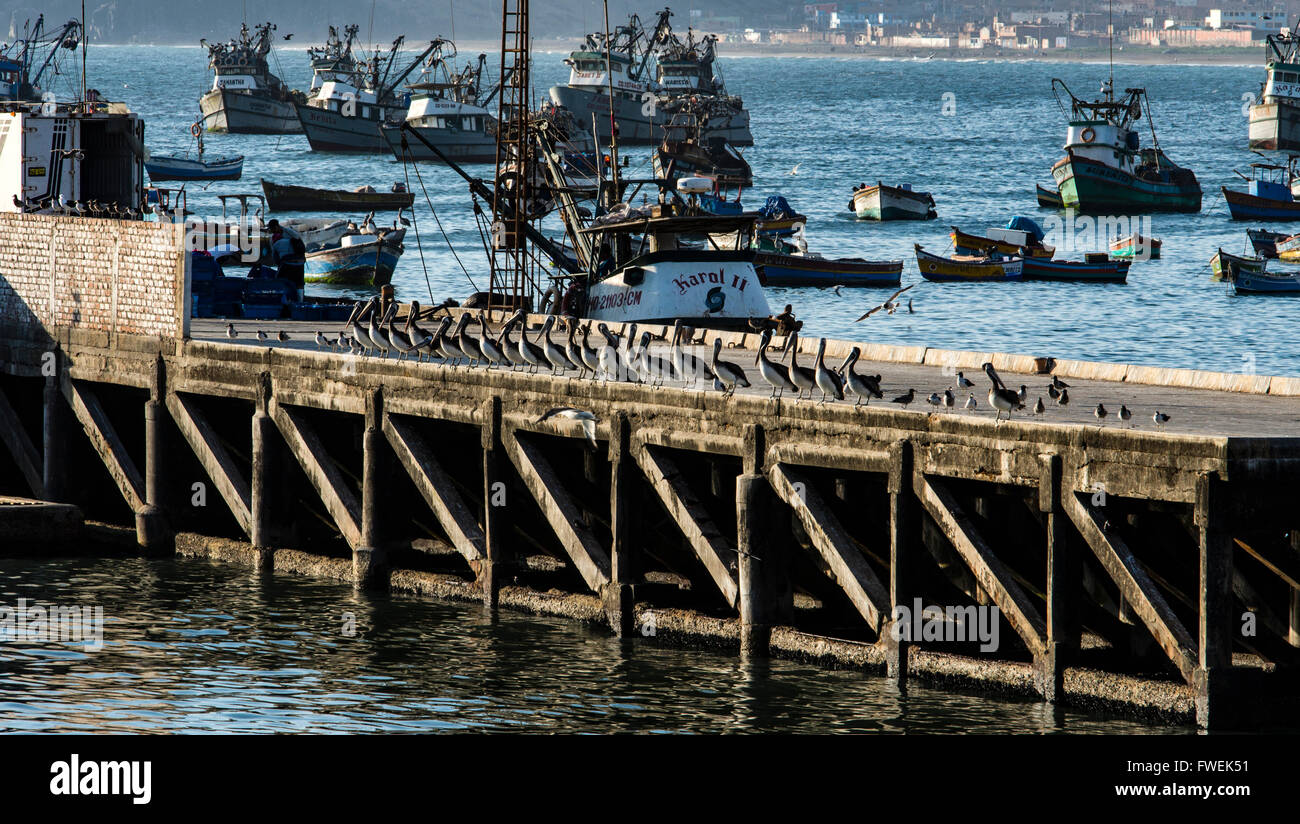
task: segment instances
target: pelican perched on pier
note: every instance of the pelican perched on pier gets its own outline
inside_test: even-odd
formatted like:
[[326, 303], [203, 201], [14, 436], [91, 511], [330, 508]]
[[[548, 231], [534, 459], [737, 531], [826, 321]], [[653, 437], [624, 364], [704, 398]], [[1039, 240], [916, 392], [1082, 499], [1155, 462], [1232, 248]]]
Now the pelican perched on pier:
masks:
[[570, 320], [567, 324], [566, 355], [569, 361], [575, 365], [579, 372], [579, 378], [584, 377], [589, 368], [584, 357], [581, 344], [575, 338], [577, 327], [576, 321]]
[[855, 372], [854, 367], [860, 356], [860, 351], [859, 347], [854, 347], [846, 358], [839, 371], [843, 376], [847, 390], [856, 396], [855, 407], [865, 401], [868, 405], [871, 398], [883, 399], [883, 394], [879, 383], [881, 375], [861, 375]]
[[442, 342], [446, 332], [452, 322], [450, 316], [443, 316], [431, 336], [425, 341], [419, 347], [423, 353], [428, 355], [431, 361], [434, 357], [442, 354]]
[[378, 348], [371, 340], [366, 329], [361, 322], [368, 312], [373, 312], [377, 304], [377, 298], [372, 298], [368, 301], [357, 303], [344, 326], [344, 331], [364, 351]]
[[413, 342], [406, 330], [409, 328], [410, 316], [403, 329], [398, 329], [393, 326], [396, 316], [396, 303], [388, 314], [384, 330], [385, 335], [400, 359], [415, 349]]
[[[377, 310], [370, 313], [367, 333], [375, 348], [381, 351], [385, 358], [392, 347], [383, 331], [383, 323], [386, 321], [388, 313], [384, 312], [383, 317], [377, 317]], [[379, 304], [376, 302], [376, 310]]]
[[725, 386], [727, 395], [733, 395], [738, 387], [743, 387], [747, 388], [751, 385], [741, 367], [731, 362], [719, 359], [722, 346], [722, 338], [715, 338], [711, 363], [711, 367], [714, 377]]
[[439, 342], [439, 349], [445, 360], [454, 367], [458, 365], [460, 360], [467, 359], [467, 355], [461, 347], [461, 341], [460, 336], [469, 320], [468, 313], [462, 313], [451, 332], [442, 336]]
[[591, 326], [589, 322], [583, 326], [583, 332], [581, 341], [578, 351], [581, 358], [581, 362], [591, 374], [593, 379], [599, 375], [600, 367], [600, 361], [598, 351], [590, 346], [589, 337]]
[[673, 372], [673, 365], [671, 352], [667, 355], [653, 354], [648, 350], [652, 337], [651, 332], [642, 332], [637, 351], [637, 356], [633, 365], [642, 379], [648, 379], [649, 384], [653, 386], [661, 386], [666, 378], [671, 376]]
[[576, 369], [580, 367], [569, 359], [566, 353], [565, 348], [557, 344], [552, 340], [551, 333], [555, 323], [556, 317], [552, 314], [544, 321], [541, 333], [542, 350], [545, 357], [551, 366], [553, 375], [557, 369], [560, 374], [572, 368]]
[[1024, 409], [1024, 402], [1019, 392], [1006, 387], [990, 362], [985, 362], [982, 367], [992, 384], [988, 394], [989, 403], [997, 409], [997, 419], [1001, 421], [1001, 413], [1006, 412], [1009, 418], [1012, 410]]
[[701, 376], [710, 374], [707, 364], [702, 360], [684, 351], [681, 342], [682, 337], [689, 337], [689, 330], [685, 327], [681, 327], [680, 319], [675, 321], [671, 347], [671, 354], [674, 377], [690, 386], [695, 386]]
[[512, 363], [505, 354], [502, 347], [497, 340], [492, 339], [482, 311], [480, 311], [476, 318], [481, 330], [479, 342], [481, 351], [484, 357], [488, 362], [488, 368], [494, 365], [503, 365], [512, 366]]
[[625, 361], [620, 356], [616, 339], [604, 323], [600, 323], [597, 327], [598, 332], [606, 339], [606, 345], [601, 348], [598, 353], [599, 373], [604, 380], [621, 380], [626, 373]]
[[783, 352], [791, 355], [791, 361], [788, 372], [790, 378], [798, 390], [797, 400], [802, 398], [804, 391], [808, 392], [809, 399], [811, 399], [813, 390], [816, 386], [816, 377], [813, 369], [800, 366], [797, 361], [798, 353], [798, 332], [792, 331], [787, 337], [786, 343]]
[[[457, 340], [459, 347], [469, 361], [471, 366], [478, 366], [484, 359], [483, 353], [480, 341], [472, 336], [468, 327], [469, 317], [461, 327]], [[470, 313], [466, 312], [465, 317]]]
[[756, 364], [762, 378], [773, 388], [769, 398], [779, 398], [784, 391], [798, 391], [796, 386], [789, 377], [789, 370], [784, 364], [773, 362], [767, 357], [767, 349], [770, 344], [773, 332], [769, 329], [762, 333], [761, 341], [756, 358]]
[[819, 340], [818, 351], [814, 366], [815, 383], [822, 392], [822, 398], [820, 403], [824, 404], [830, 396], [838, 401], [844, 399], [843, 381], [836, 373], [825, 365], [824, 359], [826, 344], [826, 340], [824, 337]]
[[511, 333], [516, 326], [521, 326], [527, 317], [524, 309], [518, 309], [505, 322], [496, 340], [503, 354], [513, 371], [515, 366], [526, 366], [527, 363], [521, 351], [520, 346], [512, 341]]
[[[543, 366], [552, 367], [547, 359], [545, 350], [542, 346], [529, 339], [526, 321], [520, 320], [520, 340], [518, 346], [519, 353], [522, 357], [522, 361], [533, 368], [529, 371], [536, 372]], [[544, 334], [549, 335], [549, 327], [544, 323], [543, 329], [539, 331], [539, 335]]]

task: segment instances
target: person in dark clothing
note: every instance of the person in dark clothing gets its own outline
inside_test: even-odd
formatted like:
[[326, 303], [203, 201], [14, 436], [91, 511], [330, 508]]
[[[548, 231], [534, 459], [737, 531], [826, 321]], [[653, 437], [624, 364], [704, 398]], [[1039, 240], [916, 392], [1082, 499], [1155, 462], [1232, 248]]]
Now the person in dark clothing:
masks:
[[776, 333], [780, 335], [787, 335], [801, 327], [801, 322], [796, 321], [794, 312], [791, 304], [787, 304], [784, 308], [783, 312], [769, 319], [774, 322], [776, 327]]

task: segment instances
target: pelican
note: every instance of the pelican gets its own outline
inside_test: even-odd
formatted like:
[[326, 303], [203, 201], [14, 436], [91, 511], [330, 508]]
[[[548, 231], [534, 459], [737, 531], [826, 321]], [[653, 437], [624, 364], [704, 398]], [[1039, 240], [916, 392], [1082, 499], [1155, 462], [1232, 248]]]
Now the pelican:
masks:
[[431, 360], [436, 356], [441, 355], [441, 344], [444, 334], [452, 322], [449, 316], [442, 317], [437, 326], [431, 334], [417, 345], [422, 354], [427, 354]]
[[460, 332], [458, 336], [458, 343], [460, 348], [464, 354], [470, 361], [470, 366], [478, 366], [484, 359], [482, 349], [479, 340], [473, 337], [468, 328], [468, 318], [467, 323], [460, 328]]
[[749, 387], [750, 383], [741, 367], [728, 361], [719, 360], [722, 346], [722, 338], [715, 338], [711, 363], [712, 371], [716, 379], [726, 386], [726, 395], [733, 395], [738, 387]]
[[583, 336], [578, 351], [581, 358], [581, 362], [591, 374], [594, 380], [598, 375], [600, 370], [600, 360], [598, 352], [592, 348], [589, 341], [590, 327], [590, 321], [583, 328]]
[[464, 327], [468, 323], [469, 317], [467, 313], [462, 313], [451, 332], [442, 336], [439, 341], [439, 350], [443, 356], [445, 361], [450, 362], [454, 368], [463, 359], [467, 358], [465, 351], [461, 348], [460, 335]]
[[988, 395], [989, 402], [997, 411], [997, 420], [1001, 421], [1001, 413], [1006, 412], [1009, 417], [1011, 411], [1024, 408], [1024, 403], [1020, 393], [1014, 390], [1007, 389], [991, 363], [985, 362], [982, 367], [992, 383]]
[[673, 371], [676, 378], [691, 386], [695, 386], [700, 377], [710, 374], [706, 363], [693, 355], [684, 352], [681, 345], [681, 339], [684, 335], [689, 340], [690, 332], [686, 327], [682, 327], [679, 320], [675, 321], [672, 348], [672, 357]]
[[361, 326], [361, 320], [367, 313], [375, 310], [377, 298], [373, 298], [369, 301], [357, 303], [355, 308], [345, 325], [345, 330], [352, 339], [365, 351], [379, 348], [376, 344], [371, 340], [365, 327]]
[[904, 394], [893, 398], [891, 402], [894, 403], [900, 404], [905, 408], [915, 400], [915, 388], [911, 388]]
[[814, 366], [814, 378], [817, 386], [822, 392], [822, 398], [820, 403], [824, 404], [829, 397], [838, 400], [843, 400], [844, 396], [843, 382], [842, 378], [826, 366], [824, 360], [826, 344], [826, 338], [819, 339], [818, 352]]
[[[528, 339], [526, 322], [521, 324], [520, 340], [518, 348], [524, 362], [533, 367], [531, 371], [535, 371], [542, 366], [551, 366], [542, 347]], [[545, 324], [539, 333], [539, 338], [543, 335], [549, 336], [549, 326]]]
[[541, 423], [552, 417], [556, 417], [566, 420], [580, 422], [587, 442], [593, 450], [597, 449], [597, 443], [595, 437], [595, 433], [597, 418], [593, 413], [571, 407], [558, 407], [549, 410], [538, 419], [536, 423]]
[[762, 378], [773, 388], [769, 398], [776, 398], [786, 390], [797, 391], [797, 386], [790, 380], [788, 368], [783, 364], [771, 362], [766, 353], [772, 337], [772, 330], [765, 330], [762, 334], [760, 346], [756, 358], [756, 364]]
[[790, 379], [795, 385], [798, 390], [797, 400], [802, 398], [803, 391], [807, 391], [810, 400], [812, 396], [812, 391], [816, 386], [816, 378], [814, 370], [797, 364], [798, 348], [797, 344], [798, 338], [798, 333], [793, 331], [788, 335], [783, 354], [788, 351], [792, 357], [788, 372]]
[[599, 371], [603, 380], [621, 380], [625, 373], [625, 366], [619, 354], [617, 342], [605, 323], [600, 323], [597, 328], [606, 341], [605, 345], [601, 347], [598, 354]]
[[370, 340], [375, 348], [382, 352], [385, 358], [392, 347], [390, 342], [384, 334], [382, 325], [387, 318], [388, 313], [384, 312], [383, 317], [377, 318], [379, 304], [376, 302], [376, 310], [371, 310], [367, 331]]
[[575, 320], [570, 320], [567, 325], [568, 329], [566, 344], [566, 355], [569, 361], [575, 365], [579, 372], [579, 378], [584, 377], [588, 368], [582, 351], [582, 347], [575, 339], [577, 324]]
[[543, 325], [541, 336], [543, 353], [546, 359], [552, 365], [552, 371], [558, 370], [561, 374], [572, 368], [581, 368], [570, 360], [566, 353], [565, 347], [556, 344], [551, 337], [551, 331], [557, 318], [553, 315], [547, 317]]
[[883, 398], [883, 394], [879, 385], [880, 375], [860, 375], [854, 371], [854, 367], [860, 356], [860, 351], [859, 347], [854, 347], [850, 352], [840, 370], [844, 378], [847, 389], [856, 396], [855, 407], [865, 400], [869, 406], [870, 397]]
[[633, 364], [643, 378], [649, 377], [649, 384], [662, 386], [665, 378], [671, 376], [673, 369], [671, 355], [651, 354], [648, 348], [652, 338], [651, 333], [647, 331], [642, 333], [639, 343], [637, 359]]
[[394, 328], [393, 324], [396, 314], [396, 303], [388, 316], [384, 331], [393, 348], [397, 351], [399, 360], [415, 348], [408, 332], [410, 315], [406, 326], [401, 330]]
[[497, 339], [497, 343], [510, 366], [512, 371], [516, 365], [523, 366], [527, 365], [519, 346], [512, 341], [511, 332], [515, 326], [523, 324], [526, 318], [525, 310], [519, 309], [505, 322]]
[[481, 310], [476, 317], [481, 330], [480, 341], [481, 352], [488, 362], [488, 369], [493, 365], [511, 364], [499, 343], [491, 338], [484, 318], [484, 314]]

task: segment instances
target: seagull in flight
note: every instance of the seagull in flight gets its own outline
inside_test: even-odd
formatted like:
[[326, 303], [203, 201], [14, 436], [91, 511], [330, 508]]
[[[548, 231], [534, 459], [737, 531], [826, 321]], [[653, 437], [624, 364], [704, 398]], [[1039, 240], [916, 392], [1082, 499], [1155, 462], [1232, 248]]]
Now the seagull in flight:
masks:
[[792, 176], [797, 175], [799, 168], [803, 163], [799, 162], [793, 167], [788, 174]]
[[876, 312], [884, 309], [888, 310], [891, 315], [897, 304], [893, 303], [898, 296], [917, 285], [912, 284], [897, 291], [881, 304], [870, 309], [858, 318], [855, 322], [860, 322]]
[[591, 412], [570, 407], [557, 407], [549, 410], [538, 419], [536, 423], [541, 423], [550, 418], [555, 417], [571, 421], [580, 421], [584, 435], [588, 443], [593, 450], [597, 448], [597, 443], [595, 437], [597, 417]]

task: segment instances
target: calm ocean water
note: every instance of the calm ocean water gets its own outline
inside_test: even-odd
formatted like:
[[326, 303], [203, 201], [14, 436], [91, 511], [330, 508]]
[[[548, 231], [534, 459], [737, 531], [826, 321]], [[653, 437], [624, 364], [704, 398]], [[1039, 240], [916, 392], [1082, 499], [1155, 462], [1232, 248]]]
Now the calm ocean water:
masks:
[[[1061, 154], [1066, 121], [1051, 93], [1051, 78], [1060, 76], [1079, 96], [1095, 97], [1107, 66], [1078, 64], [761, 58], [725, 59], [722, 67], [731, 90], [742, 95], [751, 111], [757, 145], [746, 151], [757, 177], [746, 203], [755, 209], [768, 194], [783, 194], [806, 216], [810, 249], [825, 255], [906, 260], [904, 283], [918, 282], [912, 243], [937, 251], [947, 248], [950, 223], [977, 232], [1020, 213], [1045, 220], [1034, 199], [1034, 183], [1050, 183], [1050, 166]], [[775, 308], [790, 301], [813, 333], [874, 341], [1238, 371], [1251, 361], [1260, 373], [1300, 375], [1300, 339], [1290, 333], [1298, 301], [1283, 297], [1234, 297], [1208, 277], [1214, 249], [1243, 250], [1247, 224], [1230, 222], [1218, 188], [1242, 183], [1233, 173], [1257, 157], [1248, 151], [1242, 95], [1259, 89], [1260, 66], [1115, 66], [1115, 88], [1144, 86], [1149, 90], [1159, 142], [1173, 160], [1196, 171], [1205, 195], [1199, 215], [1154, 215], [1151, 233], [1165, 242], [1163, 259], [1135, 264], [1126, 285], [924, 283], [911, 291], [918, 313], [852, 322], [864, 309], [884, 299], [877, 290], [848, 290], [842, 298], [824, 289], [770, 289], [769, 301]], [[187, 149], [199, 94], [211, 84], [200, 48], [103, 47], [91, 50], [91, 83], [146, 116], [149, 148], [159, 154]], [[190, 208], [206, 215], [215, 209], [214, 193], [258, 189], [258, 178], [330, 187], [387, 186], [407, 175], [391, 157], [312, 154], [299, 136], [212, 136], [210, 151], [247, 155], [243, 180], [191, 191]], [[472, 289], [435, 224], [413, 174], [420, 231], [419, 252], [412, 240], [394, 278], [400, 300], [463, 297]], [[419, 168], [430, 200], [469, 274], [483, 287], [486, 266], [465, 183], [448, 169], [429, 164]], [[907, 182], [935, 194], [938, 220], [874, 225], [853, 220], [846, 208], [853, 184], [874, 181]], [[535, 56], [536, 94], [568, 77], [560, 53]], [[286, 82], [304, 89], [310, 80], [304, 51], [276, 52]], [[631, 149], [635, 170], [648, 173], [649, 150]]]
[[[565, 620], [503, 614], [493, 620], [474, 607], [352, 592], [338, 584], [281, 576], [257, 578], [245, 570], [194, 560], [90, 559], [0, 560], [0, 607], [28, 601], [104, 607], [105, 649], [0, 643], [0, 731], [430, 731], [471, 729], [549, 731], [1171, 731], [1123, 720], [1072, 713], [1054, 717], [1043, 705], [916, 689], [902, 696], [885, 680], [779, 661], [753, 668], [730, 656], [615, 640]], [[949, 223], [977, 231], [1021, 213], [1040, 217], [1032, 193], [1059, 154], [1065, 120], [1050, 94], [1050, 79], [1061, 76], [1080, 95], [1096, 92], [1105, 66], [755, 58], [723, 61], [730, 88], [748, 101], [758, 145], [746, 152], [758, 176], [749, 205], [780, 192], [807, 216], [810, 247], [826, 255], [907, 259], [904, 283], [917, 282], [912, 243], [943, 250]], [[1300, 375], [1300, 343], [1288, 332], [1294, 301], [1232, 297], [1209, 279], [1208, 261], [1216, 246], [1241, 248], [1246, 226], [1229, 222], [1217, 189], [1250, 161], [1240, 95], [1257, 88], [1260, 69], [1243, 67], [1118, 67], [1115, 85], [1149, 88], [1161, 143], [1173, 160], [1195, 169], [1207, 194], [1200, 215], [1154, 217], [1152, 234], [1164, 240], [1165, 259], [1135, 265], [1127, 286], [923, 284], [912, 291], [918, 313], [851, 321], [884, 297], [879, 291], [771, 290], [772, 305], [793, 302], [813, 333], [884, 342], [1009, 351], [1237, 371], [1251, 354], [1260, 372]], [[187, 150], [199, 94], [211, 83], [199, 48], [98, 47], [91, 50], [90, 84], [146, 116], [149, 148], [158, 155]], [[383, 156], [316, 155], [303, 137], [214, 136], [207, 143], [213, 154], [245, 153], [245, 179], [190, 190], [191, 210], [214, 215], [218, 192], [257, 191], [259, 178], [329, 187], [386, 186], [405, 177], [403, 166]], [[463, 296], [472, 288], [439, 232], [424, 196], [416, 195], [421, 242], [411, 239], [394, 281], [402, 300]], [[879, 179], [933, 191], [941, 218], [931, 223], [864, 224], [851, 220], [845, 206], [854, 183]], [[486, 270], [465, 184], [446, 168], [424, 164], [419, 171], [443, 227], [480, 287]], [[279, 52], [283, 78], [300, 88], [309, 80], [303, 51]], [[560, 54], [536, 57], [538, 86], [566, 77]], [[356, 615], [358, 634], [341, 634], [344, 612]], [[634, 165], [648, 169], [648, 150], [633, 149]]]
[[[30, 604], [103, 607], [104, 648], [0, 641], [0, 732], [377, 732], [508, 731], [535, 732], [1047, 732], [1168, 733], [1188, 730], [1070, 712], [1056, 718], [1046, 705], [1025, 701], [1004, 701], [913, 687], [903, 696], [887, 680], [782, 661], [749, 665], [732, 656], [658, 646], [640, 639], [623, 642], [563, 619], [501, 613], [493, 620], [479, 607], [354, 592], [343, 585], [284, 575], [258, 578], [243, 568], [200, 560], [66, 559], [0, 559], [0, 607]], [[347, 613], [355, 616], [355, 635], [343, 634]]]

